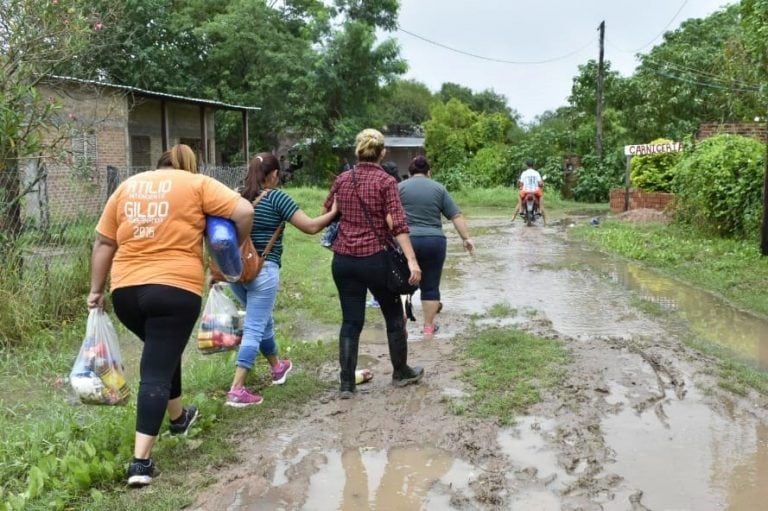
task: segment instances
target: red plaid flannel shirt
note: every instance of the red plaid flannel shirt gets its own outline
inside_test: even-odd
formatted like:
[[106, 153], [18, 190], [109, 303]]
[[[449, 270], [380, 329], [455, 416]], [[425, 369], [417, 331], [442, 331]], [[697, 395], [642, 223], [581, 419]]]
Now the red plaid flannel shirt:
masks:
[[[397, 235], [409, 232], [404, 211], [399, 194], [396, 180], [375, 163], [361, 162], [352, 170], [344, 172], [337, 177], [324, 203], [325, 209], [330, 209], [335, 195], [340, 214], [339, 232], [332, 248], [336, 254], [360, 257], [369, 256], [384, 249], [379, 239], [386, 241]], [[388, 212], [393, 217], [393, 230], [389, 230], [386, 220]], [[370, 217], [370, 221], [359, 201], [358, 195], [365, 204]], [[372, 230], [371, 224], [376, 228], [378, 235]], [[354, 187], [355, 180], [357, 185], [357, 194]]]

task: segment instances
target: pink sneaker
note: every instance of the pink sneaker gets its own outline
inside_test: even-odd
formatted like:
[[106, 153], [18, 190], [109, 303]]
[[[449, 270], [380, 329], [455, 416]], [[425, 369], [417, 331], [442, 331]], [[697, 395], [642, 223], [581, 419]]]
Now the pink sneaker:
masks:
[[235, 389], [231, 389], [227, 395], [226, 405], [234, 407], [246, 407], [252, 405], [257, 405], [263, 403], [263, 398], [259, 394], [251, 392], [244, 387]]
[[276, 385], [283, 384], [286, 380], [287, 375], [292, 369], [292, 365], [291, 360], [285, 359], [283, 360], [278, 360], [278, 363], [271, 369], [272, 375], [272, 383]]

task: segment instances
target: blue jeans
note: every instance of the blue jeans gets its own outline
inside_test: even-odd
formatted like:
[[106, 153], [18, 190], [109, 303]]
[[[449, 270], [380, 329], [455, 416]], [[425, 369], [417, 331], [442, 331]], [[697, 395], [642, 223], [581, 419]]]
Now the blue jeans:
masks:
[[272, 314], [279, 288], [279, 266], [271, 261], [266, 261], [256, 279], [246, 284], [238, 283], [230, 283], [230, 288], [238, 299], [245, 307], [246, 313], [242, 339], [236, 362], [236, 366], [249, 370], [253, 367], [256, 358], [259, 352], [266, 356], [277, 355], [277, 346], [275, 341], [274, 324]]
[[441, 297], [439, 287], [443, 268], [446, 256], [447, 239], [442, 236], [412, 236], [411, 241], [417, 260], [422, 271], [422, 276], [420, 284], [421, 300], [426, 300], [439, 301]]

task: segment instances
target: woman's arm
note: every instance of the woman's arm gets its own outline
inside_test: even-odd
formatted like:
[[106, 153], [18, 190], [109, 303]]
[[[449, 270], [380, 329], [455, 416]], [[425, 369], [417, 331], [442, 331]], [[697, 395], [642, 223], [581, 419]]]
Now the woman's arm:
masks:
[[90, 308], [103, 307], [105, 297], [104, 290], [106, 283], [107, 277], [110, 271], [114, 255], [117, 249], [117, 245], [116, 241], [97, 233], [93, 248], [91, 260], [91, 278], [90, 291], [87, 300], [87, 306]]
[[290, 223], [306, 234], [315, 234], [319, 232], [334, 220], [338, 212], [337, 200], [334, 198], [330, 211], [325, 211], [320, 215], [318, 217], [312, 218], [307, 215], [300, 209], [295, 212], [290, 219]]
[[236, 225], [239, 244], [242, 244], [250, 235], [253, 219], [254, 210], [252, 204], [246, 199], [241, 197], [237, 203], [230, 217], [230, 218]]
[[409, 280], [410, 285], [415, 285], [419, 283], [421, 279], [421, 270], [416, 258], [412, 245], [410, 241], [410, 237], [408, 233], [397, 234], [396, 239], [404, 254], [408, 262], [408, 266], [411, 274]]
[[467, 225], [463, 215], [460, 213], [451, 218], [453, 224], [463, 241], [463, 243], [465, 250], [472, 254], [475, 248], [473, 240], [469, 236]]

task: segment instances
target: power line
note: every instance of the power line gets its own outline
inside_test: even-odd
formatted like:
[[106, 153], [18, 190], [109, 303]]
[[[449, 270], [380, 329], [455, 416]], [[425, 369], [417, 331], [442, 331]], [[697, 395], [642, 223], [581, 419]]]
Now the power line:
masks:
[[633, 54], [643, 49], [651, 44], [664, 34], [678, 16], [682, 10], [688, 2], [688, 0], [683, 0], [681, 5], [669, 21], [662, 30], [654, 38], [650, 40], [646, 43], [640, 46], [633, 50], [626, 50], [621, 48], [614, 45], [609, 41], [608, 44], [613, 48], [621, 52], [625, 53], [629, 53]]
[[[711, 80], [727, 83], [737, 83], [739, 86], [747, 88], [753, 88], [758, 87], [757, 84], [745, 82], [741, 80], [730, 80], [726, 77], [713, 73], [696, 69], [679, 64], [670, 62], [650, 59], [646, 59], [642, 62], [651, 66], [656, 66], [656, 69], [666, 67], [676, 71], [689, 73], [707, 78]], [[647, 68], [653, 73], [653, 67]]]
[[660, 76], [697, 86], [705, 87], [736, 92], [740, 92], [751, 93], [760, 92], [761, 89], [757, 87], [734, 87], [726, 85], [709, 82], [705, 82], [694, 80], [692, 80], [677, 76], [657, 70], [650, 69], [649, 71]]
[[397, 30], [411, 36], [438, 47], [460, 54], [487, 61], [506, 64], [519, 65], [533, 65], [544, 64], [566, 59], [580, 52], [594, 43], [595, 37], [591, 38], [587, 43], [575, 50], [564, 55], [544, 60], [530, 61], [516, 61], [489, 57], [469, 52], [446, 45], [427, 38], [404, 29], [398, 25]]

